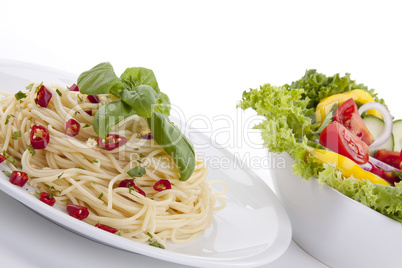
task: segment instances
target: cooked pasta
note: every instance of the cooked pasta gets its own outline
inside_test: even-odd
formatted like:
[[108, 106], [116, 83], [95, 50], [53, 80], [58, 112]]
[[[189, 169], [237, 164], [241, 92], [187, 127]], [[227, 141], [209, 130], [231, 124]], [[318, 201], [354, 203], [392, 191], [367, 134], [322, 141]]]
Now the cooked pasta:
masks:
[[[40, 192], [51, 193], [56, 200], [56, 204], [62, 206], [73, 204], [87, 207], [90, 215], [83, 220], [92, 225], [102, 224], [118, 229], [121, 236], [140, 241], [156, 241], [162, 244], [169, 240], [175, 243], [181, 243], [189, 241], [211, 226], [214, 210], [224, 207], [223, 193], [213, 193], [211, 183], [206, 180], [207, 170], [202, 159], [197, 159], [195, 170], [189, 179], [185, 181], [179, 180], [179, 172], [172, 158], [153, 139], [143, 138], [150, 131], [145, 119], [137, 115], [132, 115], [119, 122], [111, 132], [127, 139], [127, 143], [112, 150], [107, 150], [98, 146], [98, 137], [92, 126], [94, 114], [102, 104], [113, 99], [113, 95], [99, 95], [100, 103], [89, 103], [86, 95], [55, 84], [45, 86], [51, 93], [51, 100], [46, 108], [40, 106], [36, 100], [40, 83], [30, 83], [27, 91], [21, 92], [19, 99], [13, 94], [3, 93], [4, 98], [0, 99], [0, 144], [3, 154], [9, 158], [8, 165], [13, 170], [20, 170], [29, 175], [28, 183]], [[34, 125], [46, 127], [50, 140], [44, 149], [32, 149], [31, 132]], [[79, 123], [79, 132], [76, 136], [66, 134], [67, 123], [71, 118]], [[170, 181], [171, 189], [156, 191], [153, 185], [162, 179]], [[132, 178], [128, 171], [142, 167], [146, 174]], [[121, 181], [132, 179], [137, 188], [120, 186]]]

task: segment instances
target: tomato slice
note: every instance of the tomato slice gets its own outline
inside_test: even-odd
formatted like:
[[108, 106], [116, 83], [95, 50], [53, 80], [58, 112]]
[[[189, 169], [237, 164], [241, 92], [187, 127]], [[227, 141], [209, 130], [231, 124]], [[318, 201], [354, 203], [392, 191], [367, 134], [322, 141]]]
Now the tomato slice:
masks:
[[357, 105], [354, 100], [350, 98], [339, 106], [335, 113], [334, 120], [338, 122], [343, 125], [368, 145], [370, 145], [374, 142], [374, 138], [365, 125], [358, 111]]
[[368, 145], [361, 140], [352, 132], [338, 122], [337, 121], [333, 121], [321, 132], [320, 137], [320, 142], [322, 145], [335, 152], [351, 159], [358, 164], [363, 164], [368, 162], [369, 158], [369, 150]]
[[375, 158], [394, 167], [398, 169], [401, 169], [402, 167], [401, 158], [402, 154], [400, 152], [384, 150], [378, 150], [376, 153]]

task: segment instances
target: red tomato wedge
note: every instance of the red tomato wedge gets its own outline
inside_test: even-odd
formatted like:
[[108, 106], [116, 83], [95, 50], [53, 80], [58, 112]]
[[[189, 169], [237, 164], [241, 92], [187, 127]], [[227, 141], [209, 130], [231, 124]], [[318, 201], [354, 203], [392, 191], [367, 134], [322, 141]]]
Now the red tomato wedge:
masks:
[[358, 111], [357, 105], [354, 100], [350, 98], [339, 106], [335, 113], [334, 120], [338, 122], [347, 128], [368, 145], [370, 145], [374, 142], [374, 138], [365, 125]]
[[361, 140], [357, 136], [342, 125], [336, 121], [333, 121], [321, 132], [320, 137], [320, 142], [322, 145], [335, 152], [349, 158], [358, 164], [363, 164], [368, 162], [369, 158], [369, 150], [368, 145]]
[[381, 161], [398, 169], [401, 169], [402, 167], [402, 162], [401, 164], [402, 158], [402, 152], [391, 151], [385, 150], [378, 150], [376, 153], [375, 158]]

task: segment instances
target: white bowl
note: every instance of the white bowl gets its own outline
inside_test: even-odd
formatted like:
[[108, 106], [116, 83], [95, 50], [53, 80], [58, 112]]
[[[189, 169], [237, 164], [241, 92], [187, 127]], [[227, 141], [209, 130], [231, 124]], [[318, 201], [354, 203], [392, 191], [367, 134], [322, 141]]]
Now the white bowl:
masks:
[[293, 238], [297, 244], [314, 257], [329, 266], [334, 267], [402, 267], [402, 263], [399, 257], [402, 252], [402, 224], [385, 216], [366, 206], [344, 195], [327, 185], [321, 186], [315, 178], [306, 180], [293, 174], [292, 167], [294, 161], [287, 152], [276, 156], [285, 159], [286, 168], [271, 168], [271, 173], [274, 189], [282, 202], [291, 220], [293, 233]]

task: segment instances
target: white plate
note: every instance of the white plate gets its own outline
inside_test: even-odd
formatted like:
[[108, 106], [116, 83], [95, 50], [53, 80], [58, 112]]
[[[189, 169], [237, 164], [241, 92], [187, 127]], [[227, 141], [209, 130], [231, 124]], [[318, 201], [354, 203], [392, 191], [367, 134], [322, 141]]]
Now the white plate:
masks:
[[[289, 246], [291, 239], [291, 226], [287, 215], [278, 199], [265, 182], [253, 172], [238, 162], [232, 154], [225, 150], [208, 146], [200, 146], [210, 143], [210, 138], [202, 134], [192, 132], [191, 138], [197, 150], [207, 161], [212, 159], [225, 160], [225, 168], [216, 168], [208, 167], [209, 171], [208, 179], [219, 179], [225, 181], [228, 185], [228, 191], [225, 197], [227, 204], [226, 209], [215, 212], [213, 225], [204, 234], [193, 241], [183, 245], [167, 244], [165, 250], [160, 249], [111, 234], [70, 217], [62, 208], [48, 206], [37, 199], [30, 193], [33, 189], [29, 187], [20, 188], [9, 183], [8, 179], [1, 171], [0, 176], [0, 189], [12, 197], [48, 219], [74, 232], [96, 241], [113, 247], [167, 261], [188, 265], [202, 267], [255, 267], [271, 262], [283, 254]], [[55, 82], [64, 85], [70, 85], [77, 79], [74, 75], [41, 66], [8, 60], [0, 60], [0, 90], [15, 92], [24, 89], [28, 81], [32, 80], [47, 83]], [[43, 252], [43, 258], [48, 253]]]

